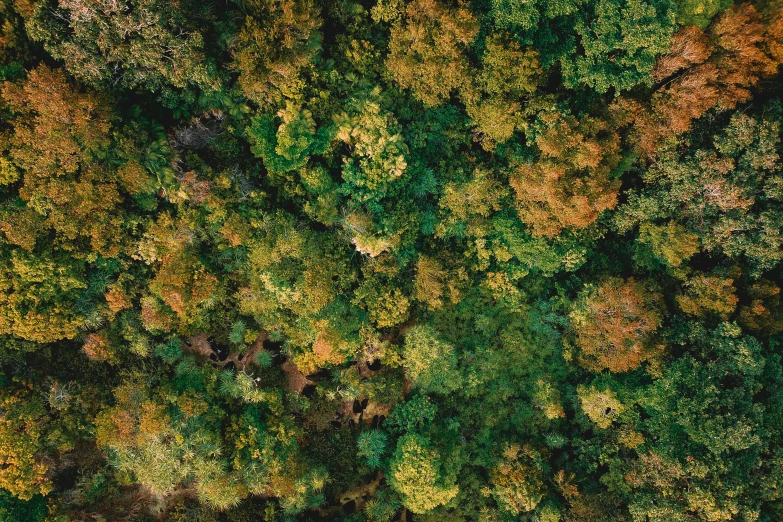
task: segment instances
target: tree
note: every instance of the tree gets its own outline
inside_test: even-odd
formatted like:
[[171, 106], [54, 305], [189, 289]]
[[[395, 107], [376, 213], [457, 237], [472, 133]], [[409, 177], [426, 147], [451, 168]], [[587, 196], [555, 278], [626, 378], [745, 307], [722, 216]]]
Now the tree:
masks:
[[673, 37], [670, 53], [658, 61], [653, 76], [659, 87], [654, 93], [647, 108], [633, 100], [620, 99], [613, 106], [620, 119], [633, 122], [635, 142], [647, 153], [653, 153], [660, 144], [672, 136], [690, 130], [692, 123], [712, 108], [731, 109], [750, 98], [752, 88], [762, 80], [777, 73], [780, 62], [780, 43], [783, 39], [783, 29], [780, 24], [765, 18], [750, 4], [743, 3], [726, 10], [708, 29], [707, 35], [694, 26], [684, 27]]
[[254, 154], [262, 159], [267, 170], [272, 174], [280, 175], [290, 171], [296, 171], [303, 168], [311, 155], [323, 153], [326, 140], [321, 136], [316, 136], [316, 125], [311, 112], [306, 109], [300, 109], [288, 101], [285, 108], [277, 113], [280, 123], [276, 127], [274, 118], [267, 116], [258, 116], [253, 119], [252, 124], [248, 130], [248, 136], [254, 145], [251, 149]]
[[578, 120], [573, 117], [557, 113], [545, 113], [540, 115], [538, 124], [531, 134], [539, 156], [537, 160], [521, 161], [509, 179], [517, 197], [517, 209], [522, 220], [530, 226], [534, 235], [551, 237], [558, 234], [566, 228], [583, 228], [593, 223], [604, 210], [611, 209], [617, 204], [619, 181], [610, 178], [611, 171], [619, 162], [618, 150], [619, 140], [615, 133], [607, 130], [606, 123], [598, 119], [587, 117]]
[[44, 461], [46, 412], [42, 404], [31, 396], [30, 390], [23, 390], [16, 394], [5, 389], [0, 397], [3, 413], [0, 419], [0, 486], [22, 500], [30, 500], [35, 494], [46, 495], [53, 488], [48, 474], [48, 467]]
[[644, 173], [646, 188], [629, 196], [629, 203], [618, 212], [616, 221], [623, 232], [638, 223], [646, 222], [645, 228], [651, 227], [653, 222], [660, 220], [676, 220], [682, 230], [681, 235], [696, 234], [704, 251], [720, 252], [734, 259], [743, 256], [750, 261], [751, 273], [756, 275], [775, 266], [782, 259], [778, 247], [781, 241], [775, 227], [781, 218], [777, 203], [780, 196], [775, 179], [779, 170], [778, 162], [779, 122], [768, 116], [752, 116], [744, 114], [734, 114], [725, 129], [712, 135], [712, 145], [699, 150], [692, 150], [683, 157], [671, 145], [659, 151], [658, 160]]
[[611, 426], [613, 422], [625, 409], [622, 403], [617, 398], [614, 392], [610, 388], [600, 389], [594, 386], [585, 386], [581, 385], [576, 388], [581, 407], [586, 416], [600, 428], [605, 429]]
[[351, 153], [343, 158], [342, 176], [344, 183], [340, 192], [351, 197], [352, 201], [357, 204], [368, 203], [373, 210], [377, 209], [375, 202], [392, 193], [391, 185], [406, 172], [408, 148], [401, 134], [401, 127], [392, 114], [383, 108], [383, 98], [380, 88], [376, 87], [368, 92], [360, 93], [347, 101], [345, 109], [333, 117], [336, 129], [335, 138], [350, 148]]
[[416, 273], [414, 282], [416, 298], [420, 301], [426, 302], [429, 307], [434, 308], [439, 308], [442, 304], [442, 299], [444, 292], [444, 285], [442, 280], [445, 275], [444, 271], [436, 260], [421, 256], [417, 262], [416, 267]]
[[406, 374], [412, 381], [412, 385], [423, 393], [447, 393], [459, 388], [462, 380], [457, 367], [457, 355], [453, 346], [438, 339], [436, 332], [430, 328], [417, 326], [408, 330], [405, 335], [405, 342], [403, 354]]
[[132, 0], [129, 5], [125, 2], [104, 2], [96, 0], [61, 0], [55, 8], [45, 1], [32, 1], [24, 14], [28, 33], [33, 39], [40, 42], [52, 56], [63, 61], [69, 73], [83, 82], [94, 85], [117, 85], [154, 91], [170, 86], [182, 89], [193, 86], [205, 89], [217, 89], [220, 84], [214, 65], [206, 56], [203, 34], [196, 28], [203, 17], [189, 2], [169, 4], [151, 0]]
[[389, 42], [389, 54], [386, 60], [386, 67], [393, 79], [403, 88], [410, 89], [415, 97], [428, 107], [436, 106], [446, 100], [452, 92], [461, 86], [471, 74], [465, 51], [478, 33], [477, 20], [466, 7], [451, 8], [435, 0], [415, 0], [406, 6], [402, 19], [393, 25]]
[[431, 448], [430, 441], [421, 435], [407, 434], [398, 440], [395, 452], [390, 462], [388, 479], [391, 487], [402, 496], [403, 504], [414, 513], [423, 514], [428, 512], [437, 507], [446, 503], [456, 496], [459, 490], [458, 486], [454, 485], [454, 477], [447, 477], [442, 475], [439, 453]]
[[501, 95], [512, 99], [531, 95], [537, 90], [542, 70], [539, 64], [538, 54], [534, 49], [524, 48], [507, 33], [489, 35], [485, 43], [485, 50], [481, 60], [481, 73], [477, 81], [479, 89], [491, 96]]
[[383, 431], [373, 430], [362, 432], [357, 441], [358, 449], [358, 454], [366, 459], [368, 465], [372, 468], [376, 468], [380, 466], [381, 459], [386, 450], [387, 438]]
[[683, 26], [696, 26], [702, 30], [706, 28], [714, 17], [725, 10], [732, 5], [733, 0], [677, 0], [677, 23]]
[[24, 30], [24, 23], [19, 11], [11, 0], [4, 0], [0, 6], [2, 13], [0, 16], [0, 62], [2, 65], [0, 68], [0, 78], [6, 79], [9, 72], [12, 76], [14, 69], [18, 70], [21, 69], [20, 64], [28, 59], [32, 50], [30, 42]]
[[[18, 216], [6, 214], [11, 221], [2, 226], [9, 238], [24, 247], [31, 248], [36, 239], [52, 228], [56, 233], [56, 245], [66, 250], [77, 251], [78, 240], [88, 240], [93, 250], [107, 256], [116, 256], [122, 244], [122, 214], [115, 211], [123, 200], [117, 175], [98, 159], [105, 156], [110, 145], [113, 114], [103, 97], [94, 93], [81, 92], [68, 82], [62, 72], [40, 66], [30, 72], [22, 84], [5, 83], [1, 96], [15, 116], [11, 121], [14, 131], [8, 144], [9, 156], [23, 182], [18, 193], [26, 208]], [[29, 233], [22, 236], [14, 234], [15, 225], [20, 225]]]
[[[349, 290], [358, 275], [341, 254], [346, 250], [333, 232], [317, 232], [298, 226], [294, 217], [281, 212], [264, 217], [263, 233], [249, 241], [248, 263], [242, 268], [247, 278], [237, 294], [240, 310], [253, 318], [267, 330], [280, 332], [291, 346], [296, 347], [297, 363], [313, 367], [319, 359], [323, 362], [331, 359], [342, 360], [358, 349], [360, 340], [358, 332], [360, 326], [356, 320], [357, 308], [351, 304]], [[316, 346], [321, 355], [317, 356], [314, 350]]]
[[725, 278], [718, 275], [708, 275], [700, 273], [691, 274], [684, 283], [685, 291], [682, 295], [677, 295], [677, 303], [684, 312], [699, 317], [705, 317], [711, 314], [715, 314], [725, 321], [734, 311], [739, 300], [737, 296], [733, 278]]
[[76, 312], [73, 305], [86, 285], [84, 281], [84, 264], [59, 256], [55, 257], [50, 253], [41, 253], [35, 256], [20, 249], [14, 249], [8, 255], [1, 258], [0, 271], [3, 275], [0, 285], [0, 334], [10, 335], [36, 342], [43, 343], [74, 338], [84, 323], [85, 318]]
[[626, 91], [640, 84], [652, 85], [652, 74], [656, 58], [669, 50], [671, 35], [675, 32], [674, 11], [668, 1], [624, 0], [620, 2], [599, 0], [595, 3], [592, 19], [578, 21], [575, 28], [585, 55], [565, 56], [561, 61], [564, 85], [573, 88], [583, 84], [605, 94], [610, 88], [617, 92]]
[[752, 332], [775, 334], [783, 330], [783, 307], [781, 307], [780, 288], [775, 282], [763, 278], [752, 283], [745, 291], [750, 302], [741, 306], [739, 310], [738, 322], [745, 328]]
[[574, 14], [587, 3], [582, 0], [559, 0], [552, 2], [524, 2], [517, 0], [492, 0], [492, 15], [497, 26], [501, 28], [518, 27], [525, 30], [532, 30], [541, 22], [559, 18]]
[[489, 150], [509, 139], [517, 131], [524, 127], [524, 113], [522, 101], [533, 96], [540, 82], [540, 78], [543, 73], [539, 63], [538, 53], [530, 48], [523, 48], [507, 34], [501, 34], [488, 37], [485, 43], [486, 49], [482, 57], [480, 73], [477, 77], [472, 88], [463, 88], [461, 96], [466, 106], [466, 110], [476, 126], [476, 131], [480, 134], [483, 146]]
[[[175, 220], [168, 214], [160, 214], [157, 222], [150, 224], [147, 233], [139, 245], [138, 257], [146, 263], [155, 267], [155, 276], [149, 283], [149, 289], [153, 295], [168, 306], [186, 326], [197, 323], [199, 312], [217, 299], [219, 288], [217, 279], [198, 258], [191, 225], [185, 217]], [[147, 311], [151, 314], [155, 299], [146, 301]], [[153, 320], [148, 326], [151, 330], [161, 329]]]
[[589, 286], [581, 292], [569, 317], [579, 348], [579, 361], [587, 370], [596, 371], [607, 369], [611, 372], [623, 372], [635, 369], [644, 361], [655, 357], [661, 347], [654, 335], [662, 323], [664, 312], [661, 296], [646, 283], [611, 277], [604, 280], [597, 286]]
[[410, 300], [405, 290], [395, 283], [400, 269], [394, 257], [385, 252], [365, 265], [362, 270], [362, 277], [354, 293], [353, 304], [367, 311], [368, 318], [376, 328], [388, 328], [403, 325], [409, 317], [411, 306]]
[[503, 459], [492, 471], [490, 479], [493, 485], [493, 495], [503, 509], [516, 516], [522, 513], [534, 510], [544, 496], [545, 489], [542, 480], [542, 473], [539, 455], [530, 448], [521, 448], [517, 445], [513, 444], [507, 446], [503, 454]]
[[754, 397], [762, 385], [760, 380], [766, 361], [760, 344], [752, 337], [744, 335], [736, 324], [725, 322], [712, 330], [692, 322], [682, 340], [689, 346], [689, 353], [670, 364], [662, 376], [640, 394], [640, 404], [649, 417], [643, 424], [646, 439], [655, 442], [646, 445], [645, 451], [627, 465], [624, 482], [632, 488], [629, 510], [641, 517], [657, 517], [672, 520], [703, 519], [730, 521], [740, 513], [757, 514], [759, 506], [755, 493], [762, 453], [766, 444], [766, 429], [762, 422], [763, 407]]
[[173, 404], [168, 405], [141, 383], [125, 382], [114, 391], [116, 405], [103, 410], [96, 419], [96, 443], [110, 452], [113, 464], [121, 471], [131, 474], [137, 482], [147, 488], [151, 494], [161, 498], [187, 483], [195, 481], [195, 489], [202, 500], [218, 509], [225, 509], [237, 504], [243, 493], [236, 475], [228, 473], [226, 462], [222, 460], [219, 435], [210, 425], [220, 421], [220, 414], [209, 406], [209, 402], [193, 388], [182, 394], [172, 394]]
[[233, 59], [230, 66], [239, 73], [238, 83], [244, 95], [266, 110], [278, 106], [283, 100], [300, 101], [305, 91], [307, 72], [312, 69], [321, 49], [321, 34], [319, 30], [322, 23], [318, 8], [309, 0], [238, 0], [247, 14], [243, 25], [232, 46]]
[[440, 203], [445, 215], [436, 229], [436, 233], [441, 236], [458, 235], [467, 235], [481, 237], [487, 235], [489, 224], [488, 217], [502, 208], [502, 201], [508, 190], [504, 187], [487, 172], [482, 170], [478, 170], [464, 182], [456, 181], [450, 181], [444, 185]]
[[635, 258], [648, 266], [654, 267], [656, 261], [661, 262], [667, 266], [675, 269], [679, 267], [699, 251], [698, 235], [687, 231], [682, 225], [670, 220], [665, 226], [648, 223], [643, 223], [639, 228], [640, 233], [637, 242], [640, 248]]

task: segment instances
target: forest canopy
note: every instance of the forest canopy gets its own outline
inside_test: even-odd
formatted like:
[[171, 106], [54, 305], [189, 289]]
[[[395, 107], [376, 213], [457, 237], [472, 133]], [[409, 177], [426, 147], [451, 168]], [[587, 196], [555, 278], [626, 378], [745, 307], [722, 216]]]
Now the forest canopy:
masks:
[[0, 0], [0, 520], [10, 522], [277, 522], [302, 521], [385, 522], [776, 522], [783, 515], [783, 0]]

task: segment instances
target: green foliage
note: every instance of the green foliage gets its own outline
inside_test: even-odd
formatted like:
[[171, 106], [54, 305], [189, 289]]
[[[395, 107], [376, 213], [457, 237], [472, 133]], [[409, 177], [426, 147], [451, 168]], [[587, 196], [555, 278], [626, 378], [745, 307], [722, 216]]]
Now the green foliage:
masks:
[[493, 13], [496, 23], [502, 28], [510, 26], [517, 26], [526, 30], [534, 29], [541, 18], [550, 19], [573, 14], [585, 3], [581, 0], [558, 0], [551, 2], [525, 2], [517, 0], [493, 0]]
[[699, 251], [698, 236], [688, 231], [682, 226], [672, 221], [663, 226], [657, 226], [646, 222], [640, 226], [640, 234], [638, 240], [640, 250], [635, 257], [641, 264], [649, 266], [656, 261], [673, 268], [677, 268]]
[[0, 300], [2, 307], [0, 314], [0, 332], [36, 342], [51, 342], [66, 338], [74, 338], [84, 319], [78, 315], [70, 304], [74, 302], [79, 292], [85, 285], [81, 276], [83, 264], [60, 256], [59, 260], [45, 254], [34, 256], [21, 249], [13, 249], [4, 257], [2, 270], [5, 275], [0, 287]]
[[37, 496], [28, 501], [21, 501], [4, 490], [0, 490], [0, 518], [5, 521], [10, 522], [43, 522], [47, 514], [45, 497]]
[[682, 25], [694, 25], [702, 29], [706, 27], [716, 15], [724, 11], [733, 4], [733, 0], [676, 0], [677, 12], [677, 22]]
[[46, 412], [42, 403], [23, 390], [12, 390], [4, 387], [1, 399], [4, 414], [0, 426], [0, 461], [2, 468], [0, 475], [0, 486], [14, 496], [24, 501], [29, 501], [37, 495], [45, 495], [52, 490], [51, 480], [46, 475], [48, 467], [41, 457], [47, 445], [46, 436]]
[[458, 389], [461, 385], [462, 378], [457, 367], [457, 354], [453, 346], [438, 339], [436, 332], [430, 328], [418, 326], [406, 331], [404, 350], [403, 354], [405, 362], [406, 375], [412, 380], [413, 386], [423, 393], [446, 393]]
[[518, 456], [521, 451], [518, 446], [510, 445], [504, 452], [504, 458], [501, 462], [493, 471], [492, 481], [494, 486], [493, 495], [502, 509], [515, 515], [534, 510], [543, 497], [544, 488], [541, 478], [541, 469], [540, 458], [528, 449], [524, 452], [528, 455]]
[[297, 109], [291, 102], [287, 102], [286, 108], [278, 113], [277, 117], [280, 124], [276, 126], [276, 120], [270, 116], [264, 115], [254, 117], [248, 131], [248, 136], [252, 144], [251, 151], [258, 157], [263, 159], [265, 167], [273, 174], [280, 175], [292, 171], [298, 171], [306, 165], [310, 156], [324, 152], [326, 140], [322, 132], [316, 135], [316, 125], [313, 119], [311, 112], [305, 109]]
[[725, 130], [714, 134], [711, 145], [680, 155], [673, 147], [660, 152], [658, 161], [643, 175], [647, 184], [655, 183], [655, 188], [632, 193], [630, 201], [618, 214], [618, 225], [623, 230], [647, 220], [648, 231], [654, 222], [666, 219], [673, 230], [679, 227], [680, 242], [683, 238], [697, 236], [705, 250], [736, 258], [743, 255], [749, 262], [749, 269], [756, 275], [778, 264], [780, 257], [775, 224], [780, 217], [774, 203], [780, 195], [778, 188], [780, 124], [773, 116], [779, 109], [774, 105], [765, 116], [757, 117], [741, 114], [734, 114]]
[[94, 84], [107, 84], [118, 83], [130, 87], [138, 87], [153, 91], [169, 86], [183, 88], [191, 85], [213, 90], [220, 85], [213, 63], [206, 57], [204, 36], [198, 29], [199, 24], [207, 21], [210, 17], [206, 12], [193, 9], [194, 5], [187, 3], [178, 9], [152, 0], [136, 0], [128, 7], [118, 4], [99, 4], [75, 0], [61, 3], [54, 9], [45, 2], [30, 2], [29, 14], [25, 13], [28, 34], [36, 41], [40, 41], [52, 56], [64, 61], [69, 72], [81, 80]]
[[362, 432], [357, 441], [358, 449], [358, 454], [366, 459], [368, 467], [375, 468], [380, 466], [381, 460], [386, 450], [387, 442], [387, 437], [383, 432], [376, 430]]
[[241, 344], [244, 340], [247, 329], [246, 323], [241, 320], [237, 320], [231, 327], [231, 330], [229, 335], [229, 339], [232, 343], [237, 344]]
[[387, 422], [387, 426], [399, 433], [405, 433], [423, 429], [429, 426], [434, 420], [437, 414], [437, 406], [430, 401], [426, 396], [416, 395], [411, 399], [397, 406], [391, 413]]
[[782, 105], [783, 21], [781, 0], [515, 0], [399, 0], [319, 2], [312, 0], [0, 0], [0, 520], [32, 522], [111, 521], [291, 522], [301, 520], [463, 522], [770, 522], [783, 519], [783, 234]]
[[381, 89], [376, 87], [368, 93], [363, 93], [349, 100], [346, 112], [335, 114], [336, 138], [348, 146], [352, 151], [351, 155], [343, 159], [342, 176], [345, 183], [340, 191], [350, 196], [357, 203], [373, 202], [385, 196], [390, 189], [389, 185], [402, 176], [407, 167], [406, 156], [407, 148], [400, 133], [401, 129], [391, 113], [383, 110], [382, 106]]
[[613, 88], [616, 92], [626, 91], [641, 83], [652, 85], [651, 75], [656, 58], [669, 50], [671, 36], [675, 30], [674, 11], [667, 0], [651, 2], [644, 0], [625, 0], [621, 2], [598, 0], [594, 5], [594, 18], [578, 22], [575, 29], [580, 38], [584, 56], [566, 57], [561, 61], [565, 85], [574, 88], [581, 85], [589, 86], [601, 94]]
[[436, 0], [415, 0], [406, 6], [401, 21], [394, 22], [389, 41], [389, 54], [386, 60], [386, 69], [401, 87], [411, 90], [414, 96], [426, 106], [433, 107], [445, 101], [452, 91], [460, 87], [462, 79], [470, 73], [465, 50], [479, 32], [476, 17], [468, 9], [461, 7], [454, 9]]
[[430, 449], [430, 444], [427, 439], [419, 435], [408, 434], [399, 439], [396, 450], [390, 462], [389, 477], [389, 485], [403, 497], [403, 502], [413, 513], [425, 513], [451, 500], [458, 492], [459, 488], [453, 484], [454, 478], [443, 476], [440, 464], [440, 457], [437, 451]]

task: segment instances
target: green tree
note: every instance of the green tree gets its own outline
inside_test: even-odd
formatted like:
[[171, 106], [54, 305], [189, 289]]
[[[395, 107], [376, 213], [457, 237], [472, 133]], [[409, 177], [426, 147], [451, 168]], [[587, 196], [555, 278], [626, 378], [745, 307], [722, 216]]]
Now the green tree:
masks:
[[613, 88], [616, 92], [626, 91], [640, 84], [652, 85], [652, 74], [657, 56], [668, 53], [672, 34], [675, 30], [675, 12], [668, 0], [649, 2], [642, 0], [625, 0], [618, 2], [607, 0], [598, 0], [592, 8], [593, 16], [588, 20], [581, 20], [574, 26], [585, 54], [565, 57], [561, 60], [564, 85], [573, 88], [582, 85], [590, 87], [602, 94]]
[[42, 343], [75, 338], [85, 320], [75, 309], [74, 304], [86, 286], [84, 282], [84, 265], [60, 255], [55, 257], [50, 253], [42, 253], [36, 256], [19, 249], [10, 250], [3, 258], [0, 270], [4, 274], [0, 286], [0, 333]]
[[462, 379], [457, 366], [457, 354], [453, 346], [440, 340], [433, 329], [422, 326], [416, 326], [406, 331], [403, 355], [406, 374], [412, 381], [413, 386], [424, 393], [447, 393], [460, 388]]
[[115, 2], [106, 3], [89, 0], [62, 0], [54, 7], [44, 1], [30, 2], [24, 13], [27, 30], [32, 39], [40, 42], [53, 57], [63, 61], [70, 74], [86, 83], [97, 85], [120, 85], [154, 91], [169, 86], [182, 89], [193, 86], [205, 89], [217, 89], [220, 85], [214, 62], [207, 57], [203, 35], [198, 26], [205, 21], [205, 12], [189, 2], [169, 4], [155, 0], [133, 0], [130, 4]]
[[448, 502], [457, 495], [459, 488], [454, 483], [454, 477], [443, 476], [441, 468], [439, 453], [431, 448], [430, 442], [424, 436], [409, 434], [400, 438], [389, 465], [389, 485], [402, 496], [404, 505], [413, 512], [419, 514], [427, 513], [433, 509]]
[[631, 194], [629, 201], [618, 213], [617, 221], [621, 230], [627, 230], [636, 224], [646, 220], [646, 229], [650, 229], [655, 221], [663, 219], [669, 222], [668, 226], [681, 228], [680, 237], [698, 236], [703, 249], [720, 253], [736, 259], [739, 255], [749, 259], [754, 273], [770, 269], [780, 261], [778, 234], [774, 230], [780, 215], [775, 202], [779, 196], [775, 179], [779, 170], [778, 156], [779, 122], [768, 117], [755, 117], [745, 114], [735, 114], [725, 129], [713, 136], [712, 145], [681, 155], [672, 148], [660, 151], [658, 160], [643, 176], [648, 188]]

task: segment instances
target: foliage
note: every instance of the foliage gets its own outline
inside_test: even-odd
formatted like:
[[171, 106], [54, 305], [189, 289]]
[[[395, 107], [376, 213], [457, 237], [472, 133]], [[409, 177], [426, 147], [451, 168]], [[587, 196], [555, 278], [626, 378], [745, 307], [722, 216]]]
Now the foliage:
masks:
[[40, 41], [53, 57], [64, 61], [69, 72], [82, 81], [91, 84], [119, 84], [129, 87], [138, 87], [154, 91], [166, 87], [184, 88], [192, 85], [213, 90], [220, 85], [212, 62], [206, 57], [204, 36], [197, 25], [206, 17], [187, 2], [178, 9], [153, 0], [140, 0], [127, 3], [86, 0], [65, 0], [52, 7], [45, 1], [30, 2], [24, 13], [28, 33], [33, 40]]
[[653, 335], [662, 323], [662, 297], [644, 283], [631, 279], [624, 281], [618, 278], [608, 278], [599, 285], [585, 289], [575, 304], [575, 308], [569, 316], [580, 350], [579, 360], [584, 367], [593, 371], [608, 369], [613, 372], [622, 372], [637, 368], [642, 361], [652, 358], [659, 348]]
[[390, 474], [389, 479], [391, 487], [403, 497], [403, 502], [413, 513], [425, 513], [440, 505], [444, 504], [453, 498], [458, 492], [458, 487], [453, 484], [453, 480], [443, 476], [440, 467], [440, 457], [438, 453], [431, 449], [427, 439], [419, 435], [408, 434], [399, 439], [396, 450], [390, 461]]
[[338, 2], [305, 0], [0, 0], [0, 521], [372, 521], [578, 522], [770, 522], [783, 519], [783, 264], [783, 90], [783, 5], [780, 0], [342, 0]]

